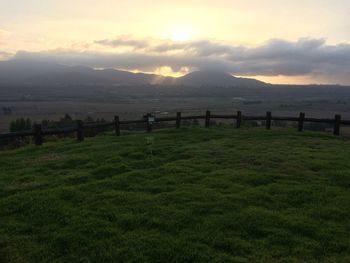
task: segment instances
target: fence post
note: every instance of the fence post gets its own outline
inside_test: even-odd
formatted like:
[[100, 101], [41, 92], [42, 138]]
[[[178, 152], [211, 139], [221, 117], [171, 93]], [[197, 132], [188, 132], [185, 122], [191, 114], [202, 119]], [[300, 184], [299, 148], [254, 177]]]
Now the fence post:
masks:
[[149, 120], [150, 114], [147, 114], [146, 117], [146, 128], [148, 133], [152, 132], [152, 125]]
[[34, 139], [35, 145], [42, 145], [43, 143], [43, 136], [42, 125], [40, 124], [34, 124]]
[[176, 119], [176, 128], [180, 128], [181, 124], [181, 112], [177, 112]]
[[77, 141], [83, 141], [84, 139], [83, 127], [83, 123], [82, 120], [77, 120]]
[[301, 112], [300, 113], [298, 123], [298, 130], [299, 132], [303, 131], [304, 121], [305, 117], [305, 113]]
[[266, 129], [271, 129], [271, 119], [272, 117], [271, 114], [272, 116], [271, 112], [266, 112]]
[[242, 120], [242, 112], [241, 111], [237, 111], [237, 117], [236, 124], [236, 128], [240, 128]]
[[210, 125], [210, 111], [206, 111], [205, 122], [205, 126], [207, 129]]
[[334, 135], [340, 135], [340, 127], [341, 119], [341, 115], [335, 115], [334, 130]]
[[120, 125], [119, 116], [115, 116], [114, 119], [115, 128], [115, 132], [117, 136], [120, 136]]

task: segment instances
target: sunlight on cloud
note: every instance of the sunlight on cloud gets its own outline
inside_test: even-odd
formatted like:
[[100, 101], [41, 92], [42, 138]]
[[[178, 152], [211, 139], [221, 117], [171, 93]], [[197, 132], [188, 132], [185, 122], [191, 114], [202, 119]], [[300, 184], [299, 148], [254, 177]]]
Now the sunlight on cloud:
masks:
[[163, 76], [178, 77], [179, 77], [183, 76], [191, 72], [191, 69], [188, 67], [182, 67], [177, 70], [174, 70], [172, 67], [168, 66], [162, 66], [155, 68], [156, 69], [150, 71], [146, 70], [142, 70], [136, 69], [134, 70], [124, 69], [134, 73], [140, 73], [155, 74]]
[[177, 71], [172, 71], [174, 70], [170, 67], [168, 66], [164, 66], [156, 69], [154, 73], [157, 74], [159, 74], [165, 76], [179, 77], [184, 75], [190, 72], [189, 68], [187, 67], [182, 67]]
[[[314, 78], [310, 76], [287, 76], [283, 75], [273, 76], [269, 76], [255, 75], [253, 76], [243, 76], [241, 77], [250, 78], [254, 78], [267, 83], [276, 84], [290, 84], [294, 85], [295, 84], [312, 84], [315, 82], [315, 78]], [[325, 83], [330, 83], [327, 81], [325, 81]]]
[[11, 58], [14, 54], [8, 52], [4, 52], [0, 51], [0, 61], [5, 61]]

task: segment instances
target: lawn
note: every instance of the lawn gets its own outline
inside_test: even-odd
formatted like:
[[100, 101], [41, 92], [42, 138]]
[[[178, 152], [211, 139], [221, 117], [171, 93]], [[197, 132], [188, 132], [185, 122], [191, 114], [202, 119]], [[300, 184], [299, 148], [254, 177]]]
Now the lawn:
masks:
[[79, 143], [72, 139], [64, 139], [46, 143], [40, 147], [32, 145], [15, 150], [0, 152], [0, 262], [160, 262], [350, 262], [350, 141], [324, 133], [308, 132], [299, 133], [288, 129], [265, 130], [260, 128], [235, 129], [230, 127], [215, 126], [210, 128], [191, 128], [159, 130], [149, 134], [136, 134], [117, 137], [111, 133], [91, 138]]

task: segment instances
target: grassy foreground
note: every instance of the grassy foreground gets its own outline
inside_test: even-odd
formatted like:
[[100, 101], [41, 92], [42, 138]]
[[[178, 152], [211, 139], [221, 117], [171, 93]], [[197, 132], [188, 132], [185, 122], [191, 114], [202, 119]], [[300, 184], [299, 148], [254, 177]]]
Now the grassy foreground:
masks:
[[291, 130], [237, 129], [226, 127], [213, 127], [208, 129], [196, 128], [157, 131], [151, 134], [141, 134], [118, 137], [109, 134], [87, 139], [81, 143], [68, 139], [46, 143], [42, 147], [30, 146], [17, 150], [0, 152], [0, 262], [249, 262], [350, 262], [350, 142], [327, 134], [310, 132], [298, 133]]

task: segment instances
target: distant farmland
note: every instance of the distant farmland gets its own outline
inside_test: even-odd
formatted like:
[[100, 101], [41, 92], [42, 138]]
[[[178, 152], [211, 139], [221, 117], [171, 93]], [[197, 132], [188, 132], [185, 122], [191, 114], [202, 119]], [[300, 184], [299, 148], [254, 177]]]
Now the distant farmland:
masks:
[[0, 132], [7, 132], [10, 122], [18, 118], [29, 118], [40, 123], [44, 119], [57, 120], [67, 113], [76, 119], [84, 119], [88, 116], [94, 118], [103, 118], [111, 122], [116, 114], [125, 119], [132, 119], [139, 118], [148, 111], [160, 116], [164, 113], [175, 114], [178, 110], [192, 114], [201, 113], [208, 109], [218, 113], [231, 114], [239, 110], [248, 115], [258, 115], [267, 111], [272, 111], [274, 115], [291, 116], [296, 116], [301, 112], [305, 112], [308, 117], [323, 118], [333, 118], [335, 114], [341, 114], [344, 119], [350, 119], [350, 88], [332, 86], [328, 87], [308, 86], [280, 86], [253, 88], [231, 87], [226, 89], [209, 87], [196, 88], [190, 87], [101, 87], [97, 86], [65, 87], [58, 86], [30, 87], [0, 87]]

